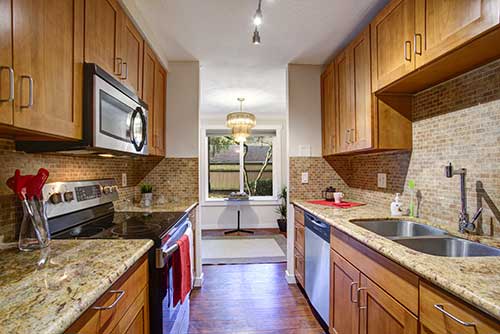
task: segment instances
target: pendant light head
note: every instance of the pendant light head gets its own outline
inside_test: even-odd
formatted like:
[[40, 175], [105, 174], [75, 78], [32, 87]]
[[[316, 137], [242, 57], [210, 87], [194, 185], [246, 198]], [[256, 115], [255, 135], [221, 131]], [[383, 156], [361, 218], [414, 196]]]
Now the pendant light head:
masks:
[[258, 30], [256, 26], [253, 36], [252, 41], [252, 43], [255, 45], [259, 45], [261, 42], [260, 35]]
[[240, 103], [240, 111], [231, 113], [227, 115], [226, 126], [232, 129], [232, 135], [237, 143], [246, 141], [246, 139], [250, 134], [251, 130], [256, 124], [256, 116], [250, 113], [243, 112], [242, 105], [244, 98], [237, 98]]
[[257, 27], [261, 25], [263, 21], [263, 17], [261, 7], [261, 0], [259, 0], [258, 8], [257, 9], [255, 14], [253, 18], [253, 22], [256, 27]]

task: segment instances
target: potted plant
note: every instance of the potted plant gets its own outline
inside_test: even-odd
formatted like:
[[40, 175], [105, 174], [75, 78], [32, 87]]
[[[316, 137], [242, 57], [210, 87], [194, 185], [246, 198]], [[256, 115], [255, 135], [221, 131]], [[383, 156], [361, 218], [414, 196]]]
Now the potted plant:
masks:
[[284, 186], [278, 196], [281, 202], [279, 206], [275, 209], [275, 212], [279, 214], [281, 218], [277, 219], [277, 220], [279, 228], [281, 232], [286, 232], [287, 230], [287, 188], [285, 187]]
[[152, 195], [153, 186], [150, 184], [143, 184], [142, 186], [141, 184], [142, 203], [144, 207], [150, 207], [152, 204], [152, 199], [153, 193]]

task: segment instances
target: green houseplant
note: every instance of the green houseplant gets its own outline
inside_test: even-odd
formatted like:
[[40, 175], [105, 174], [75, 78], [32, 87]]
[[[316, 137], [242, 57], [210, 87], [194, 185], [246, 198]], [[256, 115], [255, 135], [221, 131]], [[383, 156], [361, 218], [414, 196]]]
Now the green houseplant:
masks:
[[279, 228], [281, 232], [286, 232], [287, 230], [287, 187], [283, 187], [281, 191], [278, 195], [279, 201], [280, 199], [280, 204], [275, 210], [275, 212], [279, 214], [281, 218], [277, 219], [277, 220]]
[[152, 196], [153, 196], [152, 192], [153, 190], [153, 186], [150, 184], [142, 184], [141, 187], [142, 200], [141, 201], [142, 206], [146, 207], [150, 207], [152, 204], [152, 200], [153, 200]]

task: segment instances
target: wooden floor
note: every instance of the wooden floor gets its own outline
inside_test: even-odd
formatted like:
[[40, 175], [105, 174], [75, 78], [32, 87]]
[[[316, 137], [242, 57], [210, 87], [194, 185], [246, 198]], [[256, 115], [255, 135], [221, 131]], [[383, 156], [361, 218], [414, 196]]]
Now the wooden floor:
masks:
[[286, 267], [285, 263], [277, 264], [223, 265], [207, 265], [203, 267], [205, 278], [203, 287], [192, 292], [189, 311], [189, 333], [290, 333], [319, 334], [324, 332], [314, 317], [306, 300], [297, 286], [287, 284], [284, 274]]

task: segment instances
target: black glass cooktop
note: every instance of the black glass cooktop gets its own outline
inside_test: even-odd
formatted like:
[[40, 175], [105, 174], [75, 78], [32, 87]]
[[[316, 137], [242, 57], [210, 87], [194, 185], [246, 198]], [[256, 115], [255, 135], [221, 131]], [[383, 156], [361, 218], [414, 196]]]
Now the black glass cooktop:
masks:
[[151, 239], [156, 243], [160, 243], [165, 237], [173, 226], [184, 218], [186, 214], [185, 212], [157, 212], [151, 213], [127, 212], [115, 212], [108, 215], [57, 233], [52, 237], [55, 239], [97, 239], [101, 238], [106, 239], [110, 238], [131, 239]]

